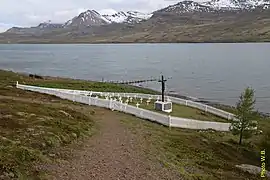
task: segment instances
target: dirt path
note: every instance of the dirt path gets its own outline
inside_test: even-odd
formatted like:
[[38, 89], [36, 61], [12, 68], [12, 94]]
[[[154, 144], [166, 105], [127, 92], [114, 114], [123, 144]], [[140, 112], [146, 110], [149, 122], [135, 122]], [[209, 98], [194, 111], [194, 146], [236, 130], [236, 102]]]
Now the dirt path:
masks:
[[109, 111], [95, 110], [100, 117], [99, 123], [101, 127], [99, 132], [87, 141], [82, 149], [71, 153], [75, 156], [66, 162], [64, 162], [50, 168], [52, 176], [50, 179], [55, 180], [59, 179], [64, 180], [131, 180], [159, 180], [164, 179], [173, 180], [180, 179], [177, 175], [177, 173], [170, 172], [157, 162], [150, 161], [143, 153], [139, 146], [143, 143], [125, 127], [119, 121], [120, 117], [118, 113], [114, 113]]
[[[70, 156], [67, 160], [58, 164], [50, 165], [45, 168], [51, 176], [47, 179], [54, 180], [129, 180], [176, 180], [183, 179], [179, 177], [177, 172], [170, 171], [163, 166], [156, 160], [150, 160], [143, 151], [146, 149], [144, 140], [134, 134], [124, 125], [120, 121], [124, 114], [122, 114], [99, 108], [90, 107], [92, 108], [85, 107], [80, 111], [95, 110], [98, 124], [100, 128], [96, 134], [84, 142], [83, 147], [75, 147], [68, 149]], [[0, 96], [0, 99], [11, 99], [24, 102], [40, 103], [44, 104], [45, 102], [38, 100], [16, 97]], [[60, 103], [51, 102], [46, 102], [46, 104], [56, 105]], [[63, 106], [68, 106], [77, 107], [77, 105], [67, 104]]]

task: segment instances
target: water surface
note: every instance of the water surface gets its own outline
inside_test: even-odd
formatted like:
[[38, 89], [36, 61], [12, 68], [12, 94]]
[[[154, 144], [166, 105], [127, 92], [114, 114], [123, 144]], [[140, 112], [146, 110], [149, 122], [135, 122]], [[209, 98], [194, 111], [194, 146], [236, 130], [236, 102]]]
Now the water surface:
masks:
[[[172, 77], [167, 84], [167, 90], [176, 91], [184, 95], [198, 97], [227, 104], [234, 105], [241, 92], [248, 86], [252, 86], [256, 91], [257, 107], [261, 111], [270, 112], [270, 74], [269, 70], [270, 66], [270, 44], [266, 43], [262, 44], [258, 43], [254, 44], [248, 44], [112, 44], [86, 45], [82, 44], [74, 45], [12, 45], [0, 45], [0, 68], [21, 72], [35, 73], [43, 75], [60, 76], [75, 78], [97, 80], [123, 80], [146, 79], [152, 77], [157, 77], [162, 73], [168, 77]], [[145, 84], [145, 86], [155, 89], [159, 89], [161, 85], [155, 82]]]

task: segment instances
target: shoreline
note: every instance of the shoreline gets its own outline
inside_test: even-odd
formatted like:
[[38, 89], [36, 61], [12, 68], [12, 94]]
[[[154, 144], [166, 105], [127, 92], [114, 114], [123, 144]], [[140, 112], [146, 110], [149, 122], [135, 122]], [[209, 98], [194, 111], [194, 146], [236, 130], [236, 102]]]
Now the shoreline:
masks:
[[[182, 95], [176, 92], [174, 93], [166, 93], [165, 91], [165, 96], [170, 96], [192, 101], [205, 104], [211, 106], [218, 108], [225, 109], [232, 111], [236, 108], [235, 107], [231, 105], [223, 104], [218, 102], [214, 102], [205, 100], [198, 97], [193, 97]], [[45, 79], [47, 78], [54, 79], [68, 79], [76, 81], [84, 81], [95, 82], [106, 83], [110, 83], [108, 82], [97, 81], [81, 79], [77, 79], [65, 77], [60, 77], [46, 76], [28, 73], [22, 72], [18, 72], [10, 71], [12, 72], [30, 77], [34, 75]], [[161, 94], [160, 92], [154, 89], [149, 88], [130, 84], [122, 84], [121, 86], [133, 87], [144, 90], [148, 90], [152, 91], [156, 94]], [[262, 118], [270, 117], [270, 113], [268, 113], [257, 111], [257, 112]], [[112, 84], [116, 84], [118, 85], [120, 84], [114, 83]], [[4, 70], [4, 69], [2, 70], [7, 71], [9, 70]]]
[[[231, 110], [235, 109], [235, 106], [224, 104], [217, 102], [209, 101], [202, 99], [198, 97], [192, 97], [179, 94], [177, 92], [175, 93], [165, 93], [165, 97], [166, 95], [170, 96], [192, 101], [205, 104], [211, 106], [218, 108], [226, 109], [230, 109]], [[269, 117], [270, 117], [270, 113], [268, 113], [257, 111], [257, 112], [260, 116], [264, 118]], [[160, 92], [152, 89], [151, 88], [147, 88], [133, 85], [130, 86], [132, 86], [144, 89], [151, 90], [152, 90], [160, 94]]]
[[86, 42], [82, 41], [74, 42], [68, 42], [70, 41], [63, 42], [57, 41], [55, 42], [51, 41], [47, 42], [37, 41], [30, 41], [12, 42], [11, 43], [0, 41], [0, 45], [15, 44], [57, 44], [61, 45], [64, 44], [86, 44], [84, 45], [91, 44], [240, 44], [259, 43], [270, 43], [270, 40], [264, 40], [262, 41], [198, 41], [189, 41], [163, 42], [148, 42], [140, 41], [136, 42], [122, 41], [124, 42], [118, 41], [108, 41]]

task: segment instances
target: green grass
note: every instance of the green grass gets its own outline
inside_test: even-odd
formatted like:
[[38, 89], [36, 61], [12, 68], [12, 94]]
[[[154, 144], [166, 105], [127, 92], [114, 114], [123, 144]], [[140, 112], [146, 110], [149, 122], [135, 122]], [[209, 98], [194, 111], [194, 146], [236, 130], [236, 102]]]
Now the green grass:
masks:
[[7, 85], [15, 85], [17, 80], [21, 84], [25, 84], [39, 86], [45, 87], [60, 88], [67, 89], [88, 90], [106, 92], [133, 92], [140, 93], [157, 94], [157, 92], [152, 90], [146, 89], [141, 88], [128, 85], [122, 85], [104, 82], [100, 82], [81, 80], [77, 80], [65, 78], [44, 77], [44, 79], [37, 79], [31, 78], [25, 75], [15, 73], [6, 71], [0, 70], [0, 86]]
[[[172, 116], [179, 117], [194, 119], [198, 120], [207, 121], [226, 122], [228, 122], [228, 120], [224, 119], [206, 112], [204, 112], [200, 110], [186, 106], [172, 103], [172, 111], [171, 113], [161, 112], [163, 111], [158, 111], [154, 109], [154, 103], [153, 99], [152, 101], [148, 106], [144, 99], [144, 101], [139, 107], [141, 108], [168, 115], [168, 114]], [[135, 106], [137, 102], [134, 102], [130, 104]]]
[[[143, 103], [141, 103], [140, 99], [133, 99], [133, 102], [129, 102], [129, 105], [135, 106], [136, 108], [136, 104], [139, 103], [139, 108], [141, 108], [149, 110], [163, 114], [178, 117], [193, 119], [205, 121], [224, 122], [228, 123], [229, 121], [226, 119], [224, 119], [209, 113], [193, 108], [186, 106], [173, 103], [172, 106], [172, 110], [174, 110], [170, 113], [162, 112], [163, 111], [158, 111], [154, 109], [154, 102], [157, 100], [153, 99], [152, 99], [150, 103], [147, 106], [146, 100], [148, 99], [143, 99]], [[127, 98], [122, 98], [122, 101], [125, 102]]]
[[[166, 167], [169, 169], [175, 169], [186, 179], [208, 179], [212, 180], [219, 179], [237, 179], [242, 180], [249, 179], [254, 180], [258, 179], [258, 176], [253, 176], [247, 173], [245, 173], [235, 168], [235, 165], [244, 164], [250, 164], [260, 166], [260, 162], [259, 155], [261, 148], [258, 141], [261, 137], [261, 135], [255, 135], [252, 139], [244, 141], [244, 145], [240, 146], [237, 143], [238, 138], [227, 132], [195, 131], [191, 130], [175, 128], [170, 129], [147, 121], [139, 121], [133, 117], [126, 117], [121, 120], [123, 124], [129, 127], [137, 136], [140, 136], [145, 140], [141, 142], [145, 148], [145, 152], [149, 157], [154, 159], [158, 158], [161, 165]], [[268, 128], [270, 123], [268, 121]]]
[[0, 160], [0, 174], [12, 172], [17, 178], [28, 177], [34, 174], [33, 169], [34, 164], [37, 163], [53, 160], [50, 156], [54, 148], [55, 148], [69, 144], [78, 139], [90, 135], [94, 124], [91, 118], [80, 112], [68, 107], [63, 107], [56, 105], [46, 105], [29, 102], [23, 102], [12, 100], [2, 100], [0, 102]]

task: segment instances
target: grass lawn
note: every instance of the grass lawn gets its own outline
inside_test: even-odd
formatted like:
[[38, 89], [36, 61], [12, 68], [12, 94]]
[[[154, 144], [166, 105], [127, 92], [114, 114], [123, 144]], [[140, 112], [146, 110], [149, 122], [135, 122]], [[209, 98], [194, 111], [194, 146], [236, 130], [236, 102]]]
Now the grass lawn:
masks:
[[[130, 105], [137, 107], [136, 104], [139, 103], [139, 108], [141, 108], [149, 110], [163, 114], [178, 117], [193, 119], [205, 121], [224, 122], [228, 123], [229, 122], [228, 120], [214, 115], [210, 113], [205, 112], [197, 109], [186, 106], [173, 103], [172, 107], [173, 111], [171, 113], [161, 112], [163, 111], [158, 111], [154, 109], [154, 102], [157, 100], [153, 99], [152, 99], [150, 103], [147, 106], [146, 100], [147, 102], [147, 99], [143, 99], [142, 104], [139, 98], [135, 99], [133, 99], [133, 102], [129, 102], [129, 106]], [[125, 102], [127, 98], [124, 98], [123, 96], [122, 101]], [[118, 97], [114, 97], [112, 98], [116, 98]]]

